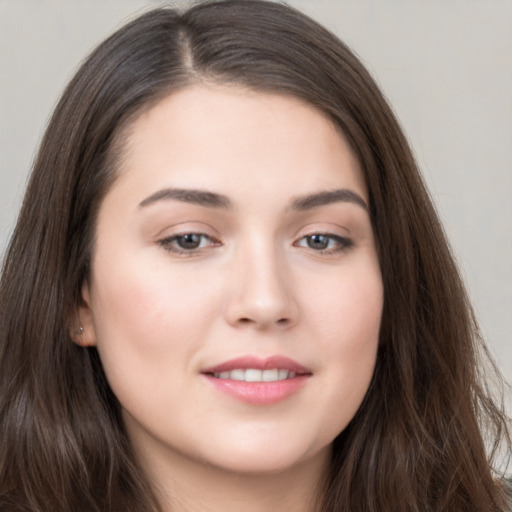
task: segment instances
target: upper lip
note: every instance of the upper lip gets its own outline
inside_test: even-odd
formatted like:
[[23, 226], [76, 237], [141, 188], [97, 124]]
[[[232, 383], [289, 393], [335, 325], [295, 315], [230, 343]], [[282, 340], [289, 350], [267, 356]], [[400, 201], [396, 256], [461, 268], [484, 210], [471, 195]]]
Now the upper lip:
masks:
[[264, 358], [249, 355], [236, 358], [226, 361], [214, 366], [203, 369], [201, 373], [208, 374], [212, 374], [240, 369], [258, 369], [262, 370], [273, 369], [284, 369], [295, 372], [297, 374], [311, 374], [310, 370], [293, 360], [287, 357], [278, 355]]

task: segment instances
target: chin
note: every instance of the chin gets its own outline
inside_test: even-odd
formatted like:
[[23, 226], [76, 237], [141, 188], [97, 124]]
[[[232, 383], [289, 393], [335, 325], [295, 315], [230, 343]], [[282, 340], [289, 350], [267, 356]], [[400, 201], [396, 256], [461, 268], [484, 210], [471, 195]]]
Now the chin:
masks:
[[305, 464], [310, 464], [314, 461], [322, 466], [330, 459], [331, 449], [331, 444], [324, 447], [313, 450], [308, 445], [299, 446], [286, 442], [273, 442], [251, 443], [244, 441], [237, 443], [230, 439], [229, 449], [222, 451], [223, 456], [219, 457], [220, 452], [216, 452], [213, 457], [209, 457], [210, 464], [226, 471], [248, 476], [267, 475], [275, 475], [299, 468]]

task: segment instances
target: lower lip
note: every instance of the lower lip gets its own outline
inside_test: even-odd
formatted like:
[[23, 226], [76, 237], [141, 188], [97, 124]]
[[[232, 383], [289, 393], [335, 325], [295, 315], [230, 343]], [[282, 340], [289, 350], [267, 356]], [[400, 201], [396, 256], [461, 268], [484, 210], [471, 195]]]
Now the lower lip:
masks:
[[210, 375], [204, 375], [207, 380], [218, 390], [236, 399], [250, 404], [261, 405], [271, 405], [282, 401], [290, 397], [299, 391], [306, 383], [310, 375], [303, 375], [284, 380], [271, 382], [250, 382], [216, 378]]

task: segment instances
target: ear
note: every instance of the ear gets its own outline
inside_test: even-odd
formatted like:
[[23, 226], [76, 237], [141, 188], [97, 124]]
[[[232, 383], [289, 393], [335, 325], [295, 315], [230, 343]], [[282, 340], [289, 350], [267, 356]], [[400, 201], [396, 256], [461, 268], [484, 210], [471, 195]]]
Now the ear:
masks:
[[96, 336], [91, 305], [91, 300], [89, 286], [87, 282], [83, 283], [81, 297], [81, 303], [78, 308], [75, 318], [71, 325], [69, 335], [73, 342], [80, 346], [85, 347], [96, 346]]

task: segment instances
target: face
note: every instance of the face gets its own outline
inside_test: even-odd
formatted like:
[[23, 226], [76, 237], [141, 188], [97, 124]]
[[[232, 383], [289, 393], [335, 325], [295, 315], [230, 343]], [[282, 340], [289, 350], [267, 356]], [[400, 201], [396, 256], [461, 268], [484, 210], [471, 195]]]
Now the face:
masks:
[[79, 312], [84, 331], [79, 343], [97, 346], [110, 386], [121, 404], [127, 431], [138, 453], [153, 465], [191, 463], [241, 472], [275, 472], [328, 457], [333, 439], [347, 426], [362, 402], [374, 371], [383, 299], [382, 282], [367, 205], [367, 194], [358, 163], [344, 138], [320, 112], [292, 97], [255, 93], [228, 86], [193, 86], [173, 94], [140, 116], [131, 127], [119, 175], [100, 207], [90, 281], [83, 288], [84, 305]]

